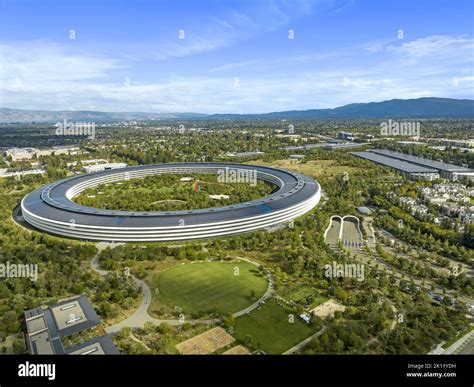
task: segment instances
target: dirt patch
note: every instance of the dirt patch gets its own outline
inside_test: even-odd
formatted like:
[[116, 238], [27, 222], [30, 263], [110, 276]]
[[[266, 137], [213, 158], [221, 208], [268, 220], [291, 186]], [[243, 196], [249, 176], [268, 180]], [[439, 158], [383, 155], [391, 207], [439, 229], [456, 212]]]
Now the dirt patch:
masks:
[[346, 307], [338, 303], [331, 299], [311, 310], [310, 313], [314, 314], [314, 315], [322, 318], [333, 317], [334, 317], [335, 312], [338, 311], [344, 312], [346, 308]]
[[176, 345], [177, 350], [182, 354], [209, 354], [215, 352], [219, 349], [229, 345], [236, 340], [221, 327], [216, 327]]
[[238, 345], [234, 347], [224, 352], [223, 351], [223, 355], [249, 355], [251, 354], [249, 350], [245, 347], [241, 345]]

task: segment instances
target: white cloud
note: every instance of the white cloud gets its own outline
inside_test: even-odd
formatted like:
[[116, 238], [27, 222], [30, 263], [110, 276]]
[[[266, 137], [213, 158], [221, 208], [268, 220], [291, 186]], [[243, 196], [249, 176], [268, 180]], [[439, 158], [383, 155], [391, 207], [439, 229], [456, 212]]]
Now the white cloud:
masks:
[[[123, 85], [123, 74], [129, 71], [135, 62], [124, 63], [122, 59], [100, 57], [46, 42], [10, 45], [0, 45], [0, 106], [12, 108], [66, 110], [94, 109], [108, 111], [200, 112], [205, 113], [228, 112], [253, 113], [285, 110], [334, 107], [353, 102], [378, 101], [395, 98], [415, 98], [425, 96], [472, 98], [474, 79], [472, 65], [472, 40], [465, 37], [425, 37], [398, 45], [385, 43], [372, 54], [367, 53], [367, 44], [351, 48], [272, 59], [252, 59], [224, 64], [190, 76], [161, 77], [161, 81], [132, 82], [130, 86]], [[175, 55], [186, 55], [215, 47], [203, 41]], [[239, 76], [240, 86], [235, 88], [233, 76], [227, 76], [225, 70], [251, 68]], [[164, 53], [155, 53], [159, 57]]]
[[215, 72], [219, 72], [221, 71], [233, 69], [240, 68], [252, 65], [253, 66], [257, 64], [265, 62], [261, 59], [256, 59], [254, 60], [249, 60], [247, 61], [230, 63], [223, 65], [211, 68], [209, 71], [210, 73]]
[[472, 60], [474, 45], [474, 39], [463, 36], [453, 36], [433, 35], [406, 42], [400, 45], [390, 45], [385, 48], [386, 53], [393, 55], [403, 65], [418, 65], [416, 64], [426, 65], [435, 64], [431, 61], [439, 61], [443, 63], [447, 63], [451, 66], [458, 63], [469, 63], [472, 67]]
[[31, 82], [49, 82], [57, 80], [66, 81], [72, 81], [87, 80], [106, 76], [111, 70], [125, 68], [117, 60], [85, 54], [80, 54], [68, 52], [54, 43], [38, 41], [25, 44], [21, 43], [13, 45], [0, 44], [0, 81], [7, 82], [20, 78], [23, 84]]
[[394, 52], [400, 55], [408, 55], [412, 57], [422, 57], [439, 54], [444, 54], [448, 51], [463, 49], [473, 49], [473, 40], [464, 36], [454, 36], [433, 35], [410, 41], [398, 46], [391, 45], [387, 47], [388, 51]]
[[331, 12], [334, 14], [336, 14], [344, 11], [354, 6], [355, 4], [355, 0], [343, 0], [341, 4], [336, 4], [336, 8]]

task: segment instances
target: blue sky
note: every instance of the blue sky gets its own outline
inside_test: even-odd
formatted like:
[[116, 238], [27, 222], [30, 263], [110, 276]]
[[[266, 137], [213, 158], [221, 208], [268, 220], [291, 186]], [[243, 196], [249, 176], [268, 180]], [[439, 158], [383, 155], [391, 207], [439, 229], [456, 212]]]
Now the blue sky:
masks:
[[380, 101], [395, 98], [415, 98], [429, 96], [473, 99], [474, 85], [474, 2], [445, 0], [213, 0], [148, 1], [140, 0], [50, 1], [0, 0], [0, 107], [28, 109], [222, 113], [254, 113], [286, 110], [334, 107], [356, 102]]

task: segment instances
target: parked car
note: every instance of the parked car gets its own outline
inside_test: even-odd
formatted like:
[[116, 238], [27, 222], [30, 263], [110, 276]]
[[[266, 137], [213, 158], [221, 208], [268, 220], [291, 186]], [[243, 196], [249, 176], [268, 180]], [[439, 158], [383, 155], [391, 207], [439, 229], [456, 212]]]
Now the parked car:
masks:
[[308, 324], [310, 324], [311, 320], [311, 318], [308, 314], [304, 313], [300, 314], [299, 316], [302, 320]]

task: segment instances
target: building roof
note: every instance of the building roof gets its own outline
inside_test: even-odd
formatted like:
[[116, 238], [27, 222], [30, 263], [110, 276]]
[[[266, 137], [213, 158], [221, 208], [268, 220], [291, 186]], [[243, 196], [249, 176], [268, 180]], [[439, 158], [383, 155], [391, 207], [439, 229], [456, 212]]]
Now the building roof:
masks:
[[60, 339], [58, 331], [51, 314], [51, 310], [38, 307], [25, 312], [25, 316], [29, 345], [32, 354], [64, 354], [64, 348]]
[[51, 338], [47, 330], [40, 333], [35, 334], [29, 337], [31, 344], [31, 349], [33, 354], [42, 354], [40, 355], [56, 354], [54, 348]]
[[371, 211], [368, 207], [357, 207], [357, 211], [361, 213], [362, 214], [368, 215], [372, 213], [372, 209]]
[[326, 149], [332, 149], [330, 150], [339, 149], [355, 148], [359, 147], [369, 145], [369, 143], [357, 143], [353, 142], [355, 143], [327, 143], [325, 146]]
[[438, 173], [438, 170], [410, 163], [402, 160], [396, 159], [379, 154], [371, 152], [350, 152], [355, 156], [369, 160], [379, 164], [393, 168], [406, 173]]
[[63, 301], [44, 309], [40, 307], [25, 311], [24, 316], [25, 316], [29, 346], [30, 350], [32, 354], [63, 354], [81, 350], [87, 346], [92, 350], [95, 344], [97, 354], [119, 353], [108, 336], [103, 336], [72, 348], [65, 350], [62, 342], [62, 338], [88, 329], [98, 325], [100, 320], [89, 301], [85, 295], [81, 295]]
[[113, 354], [119, 354], [118, 350], [108, 335], [104, 335], [93, 339], [81, 344], [75, 346], [68, 349], [67, 352], [68, 355], [90, 355]]
[[265, 152], [257, 151], [249, 151], [247, 152], [239, 152], [233, 153], [231, 152], [226, 154], [226, 156], [231, 157], [246, 157], [250, 156], [263, 155], [264, 153]]
[[27, 320], [27, 329], [29, 334], [33, 334], [40, 331], [47, 329], [45, 319], [43, 314], [42, 314]]
[[50, 308], [52, 314], [60, 335], [62, 337], [68, 336], [96, 326], [100, 324], [100, 320], [94, 309], [85, 295], [81, 295], [72, 299], [61, 302], [51, 307]]
[[436, 169], [441, 171], [456, 172], [468, 172], [473, 171], [468, 168], [456, 165], [433, 160], [428, 159], [421, 157], [406, 154], [383, 149], [373, 149], [369, 151], [375, 153], [385, 156], [405, 161], [430, 168]]
[[277, 149], [288, 151], [295, 150], [313, 149], [314, 148], [322, 147], [326, 146], [327, 143], [319, 143], [315, 144], [308, 144], [297, 146], [291, 146], [281, 147]]
[[[305, 201], [309, 199], [319, 191], [320, 187], [312, 178], [290, 171], [254, 165], [227, 163], [171, 163], [169, 164], [139, 166], [116, 170], [109, 170], [92, 174], [85, 174], [67, 178], [39, 188], [29, 193], [22, 201], [22, 210], [26, 210], [38, 216], [58, 222], [69, 222], [73, 218], [77, 224], [101, 227], [135, 227], [176, 226], [181, 219], [188, 225], [198, 225], [223, 221], [228, 221], [260, 215], [269, 208], [273, 211], [279, 211]], [[136, 173], [144, 173], [154, 169], [161, 169], [176, 173], [177, 168], [183, 168], [182, 173], [190, 173], [195, 169], [201, 171], [209, 169], [211, 174], [213, 169], [231, 169], [256, 171], [258, 178], [264, 179], [280, 186], [278, 190], [266, 197], [246, 202], [215, 208], [164, 212], [126, 211], [101, 209], [82, 206], [68, 199], [68, 191], [93, 179], [104, 180], [115, 174], [120, 175]]]

